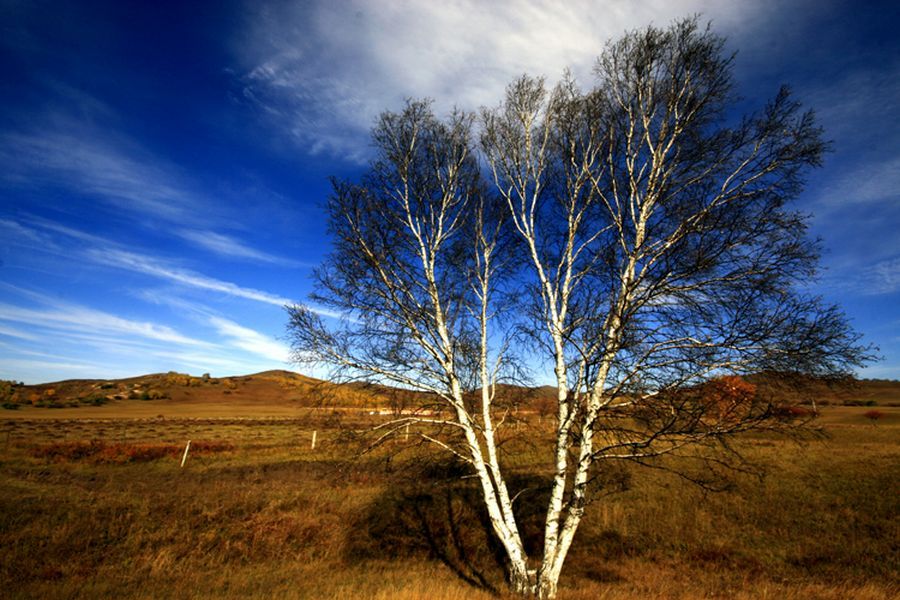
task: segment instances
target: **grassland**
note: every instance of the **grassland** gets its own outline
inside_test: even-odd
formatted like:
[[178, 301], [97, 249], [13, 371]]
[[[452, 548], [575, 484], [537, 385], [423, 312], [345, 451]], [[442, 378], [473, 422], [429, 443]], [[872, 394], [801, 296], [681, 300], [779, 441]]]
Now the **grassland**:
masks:
[[[161, 399], [52, 410], [30, 407], [3, 412], [0, 429], [0, 587], [7, 598], [421, 598], [478, 600], [502, 589], [502, 574], [483, 528], [475, 494], [457, 466], [401, 438], [379, 452], [359, 457], [349, 432], [386, 418], [362, 410], [313, 408], [290, 401], [272, 404], [267, 413], [249, 389], [204, 403], [195, 388], [192, 402]], [[900, 409], [884, 406], [877, 422], [864, 417], [865, 407], [827, 406], [817, 421], [827, 435], [802, 443], [757, 436], [740, 441], [743, 451], [768, 472], [767, 477], [736, 476], [729, 491], [711, 494], [657, 471], [635, 470], [610, 474], [610, 483], [625, 490], [592, 503], [561, 580], [561, 599], [683, 598], [885, 599], [900, 597]], [[517, 503], [530, 543], [537, 544], [545, 423], [530, 415], [505, 447], [524, 456], [514, 465], [516, 486], [523, 491]], [[181, 469], [181, 450], [189, 439], [195, 448]], [[317, 431], [317, 447], [311, 448], [312, 432]]]

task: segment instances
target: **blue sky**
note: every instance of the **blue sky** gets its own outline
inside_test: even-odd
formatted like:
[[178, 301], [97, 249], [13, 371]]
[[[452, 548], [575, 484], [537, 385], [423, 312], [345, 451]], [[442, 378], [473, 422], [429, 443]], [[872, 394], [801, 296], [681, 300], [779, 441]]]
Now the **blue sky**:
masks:
[[331, 176], [354, 177], [369, 158], [368, 130], [379, 111], [399, 108], [406, 97], [432, 97], [439, 111], [496, 104], [507, 81], [524, 72], [557, 79], [566, 67], [589, 86], [591, 64], [606, 41], [628, 30], [701, 12], [738, 52], [734, 70], [744, 109], [759, 107], [787, 82], [804, 105], [814, 109], [835, 147], [797, 204], [812, 215], [812, 235], [821, 237], [826, 249], [822, 279], [810, 287], [844, 308], [856, 328], [881, 349], [884, 359], [861, 372], [861, 376], [900, 378], [900, 41], [898, 2], [742, 1], [405, 2], [385, 0], [362, 2], [30, 2], [0, 1], [0, 378], [39, 382], [82, 377], [117, 377], [172, 370], [221, 376], [288, 367], [283, 304], [306, 297], [310, 272], [329, 247], [321, 210]]

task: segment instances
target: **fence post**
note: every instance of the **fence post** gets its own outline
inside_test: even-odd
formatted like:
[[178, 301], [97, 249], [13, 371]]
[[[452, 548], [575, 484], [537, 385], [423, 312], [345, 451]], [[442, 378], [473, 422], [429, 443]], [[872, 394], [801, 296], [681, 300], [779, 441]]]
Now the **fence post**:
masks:
[[311, 446], [311, 450], [314, 450], [316, 445], [317, 434], [317, 430], [314, 430], [312, 433]]
[[181, 468], [183, 468], [187, 459], [189, 450], [191, 443], [190, 439], [186, 445], [181, 463]]

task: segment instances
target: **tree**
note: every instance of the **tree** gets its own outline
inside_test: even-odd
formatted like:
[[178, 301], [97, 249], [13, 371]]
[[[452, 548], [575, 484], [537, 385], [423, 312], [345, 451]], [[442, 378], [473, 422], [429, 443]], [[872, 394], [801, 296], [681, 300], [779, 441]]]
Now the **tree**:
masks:
[[[390, 383], [433, 394], [448, 410], [435, 416], [396, 419], [379, 429], [381, 439], [415, 421], [417, 435], [465, 461], [477, 479], [493, 530], [506, 555], [510, 586], [521, 595], [553, 598], [564, 561], [604, 466], [616, 460], [661, 466], [660, 457], [681, 456], [665, 464], [702, 483], [704, 469], [726, 464], [734, 457], [727, 440], [747, 430], [788, 428], [770, 404], [745, 385], [728, 397], [706, 398], [723, 378], [762, 371], [830, 375], [844, 373], [869, 357], [838, 309], [795, 289], [816, 273], [817, 245], [805, 238], [805, 218], [787, 207], [828, 148], [811, 112], [803, 112], [784, 88], [759, 113], [733, 119], [732, 58], [724, 53], [724, 40], [690, 18], [663, 29], [648, 27], [607, 46], [596, 64], [594, 88], [582, 92], [569, 76], [549, 91], [542, 80], [525, 76], [511, 83], [501, 105], [476, 117], [459, 111], [439, 120], [426, 102], [410, 102], [402, 113], [384, 113], [372, 133], [378, 157], [359, 183], [336, 181], [327, 209], [335, 248], [317, 274], [315, 301], [347, 316], [336, 325], [301, 306], [289, 307], [289, 330], [296, 360], [330, 364], [338, 375]], [[497, 384], [516, 368], [536, 364], [551, 366], [557, 389], [553, 465], [541, 555], [527, 557], [498, 446]]]

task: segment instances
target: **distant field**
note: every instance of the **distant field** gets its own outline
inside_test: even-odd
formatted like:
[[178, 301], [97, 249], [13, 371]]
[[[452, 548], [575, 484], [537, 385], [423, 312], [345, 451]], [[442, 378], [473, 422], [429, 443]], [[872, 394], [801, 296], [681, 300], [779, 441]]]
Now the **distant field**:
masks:
[[[286, 402], [266, 407], [247, 396], [216, 404], [144, 400], [68, 409], [25, 408], [0, 412], [0, 589], [7, 598], [423, 598], [473, 600], [492, 597], [487, 590], [502, 589], [501, 574], [481, 525], [473, 491], [457, 466], [401, 437], [381, 451], [359, 458], [351, 432], [384, 418], [366, 411], [302, 407]], [[711, 495], [658, 472], [620, 471], [609, 474], [610, 487], [627, 488], [592, 504], [562, 577], [561, 599], [661, 598], [884, 599], [900, 597], [900, 409], [885, 407], [877, 421], [865, 417], [866, 407], [825, 407], [818, 421], [828, 435], [801, 444], [755, 436], [740, 443], [748, 455], [769, 471], [768, 477], [737, 476], [732, 490]], [[524, 452], [524, 458], [512, 466], [521, 517], [530, 544], [538, 544], [537, 508], [541, 500], [547, 426], [528, 414], [504, 447]], [[187, 440], [195, 447], [183, 469], [178, 466]], [[315, 430], [318, 447], [309, 447]]]

